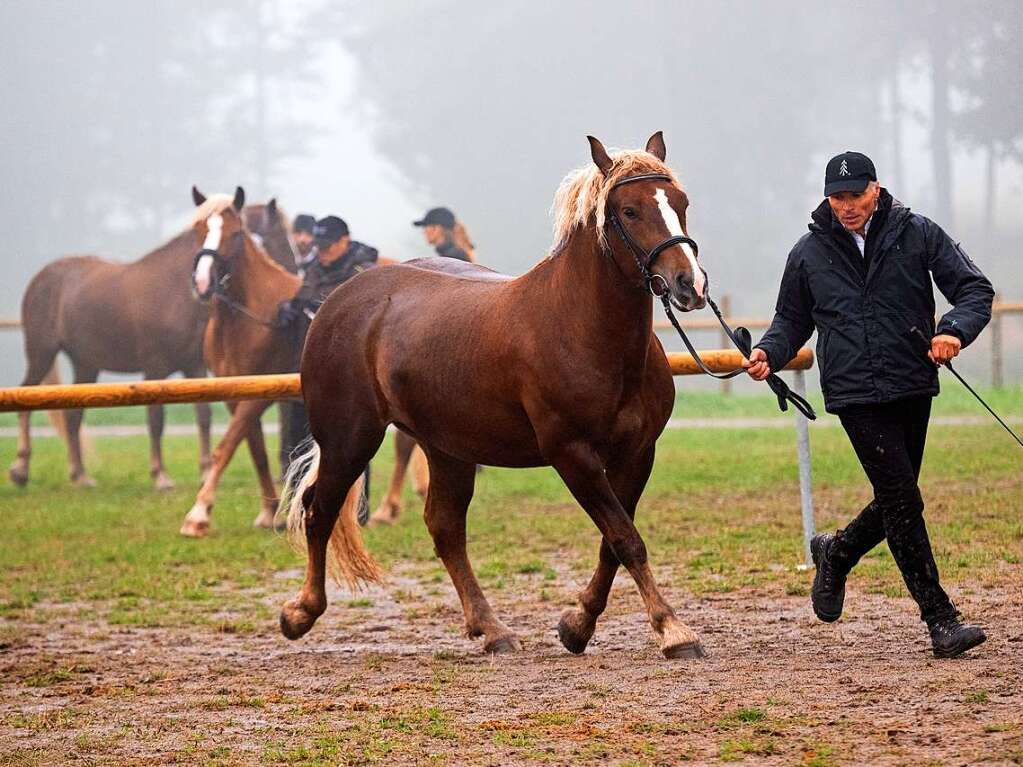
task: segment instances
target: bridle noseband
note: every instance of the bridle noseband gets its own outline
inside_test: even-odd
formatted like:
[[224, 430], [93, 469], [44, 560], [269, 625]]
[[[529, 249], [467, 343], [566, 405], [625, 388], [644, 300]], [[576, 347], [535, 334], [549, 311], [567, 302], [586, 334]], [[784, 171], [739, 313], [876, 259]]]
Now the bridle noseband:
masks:
[[[674, 299], [664, 277], [652, 272], [653, 263], [662, 252], [676, 245], [688, 244], [698, 255], [698, 244], [688, 236], [671, 236], [647, 251], [636, 241], [622, 223], [609, 200], [606, 214], [618, 235], [628, 247], [635, 260], [643, 279], [642, 289], [660, 300], [670, 321], [699, 368], [707, 375], [722, 380], [733, 378], [745, 371], [741, 368], [721, 374], [713, 372], [704, 363], [674, 314], [672, 304], [684, 310]], [[811, 405], [801, 396], [791, 391], [787, 384], [778, 375], [771, 373], [766, 380], [769, 386], [777, 397], [780, 409], [785, 412], [790, 401], [807, 419], [816, 420], [816, 415]], [[709, 294], [709, 280], [704, 272], [706, 282], [705, 298], [721, 325], [724, 332], [742, 354], [748, 358], [752, 350], [752, 338], [748, 329], [744, 327], [733, 329], [726, 323], [720, 310]], [[648, 173], [627, 177], [616, 182], [609, 190], [609, 194], [622, 185], [640, 181], [653, 180], [675, 182], [671, 176], [661, 173]], [[609, 248], [604, 253], [618, 266]], [[655, 280], [659, 280], [662, 288], [659, 293], [655, 288]]]

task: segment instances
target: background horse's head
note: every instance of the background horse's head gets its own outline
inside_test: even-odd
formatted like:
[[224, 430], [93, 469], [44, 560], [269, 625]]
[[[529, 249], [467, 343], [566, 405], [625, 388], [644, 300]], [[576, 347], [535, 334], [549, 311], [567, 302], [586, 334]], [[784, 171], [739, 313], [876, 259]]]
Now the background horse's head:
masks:
[[689, 201], [674, 173], [664, 162], [666, 150], [661, 131], [648, 140], [645, 150], [609, 153], [598, 139], [589, 136], [593, 165], [570, 174], [562, 183], [555, 198], [555, 251], [563, 247], [571, 233], [579, 226], [595, 225], [599, 245], [616, 263], [620, 274], [659, 295], [666, 291], [685, 312], [706, 306], [707, 276], [699, 261], [695, 243], [689, 238], [686, 214]]
[[295, 255], [296, 251], [292, 237], [291, 229], [288, 217], [278, 204], [275, 198], [271, 198], [266, 204], [247, 204], [242, 211], [242, 216], [245, 227], [253, 238], [275, 262], [293, 274], [297, 268]]
[[202, 245], [195, 258], [192, 276], [193, 285], [199, 299], [205, 301], [210, 299], [217, 289], [217, 284], [225, 279], [230, 273], [230, 261], [244, 250], [245, 227], [240, 214], [244, 205], [244, 189], [237, 187], [234, 197], [224, 194], [214, 195], [208, 198], [193, 186], [192, 191], [193, 200], [197, 207], [193, 217], [193, 229]]

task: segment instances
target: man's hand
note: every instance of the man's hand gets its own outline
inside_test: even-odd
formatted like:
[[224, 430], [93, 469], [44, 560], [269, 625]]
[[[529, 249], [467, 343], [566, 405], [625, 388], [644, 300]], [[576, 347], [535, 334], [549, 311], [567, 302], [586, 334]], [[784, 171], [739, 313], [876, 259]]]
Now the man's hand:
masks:
[[753, 380], [762, 381], [766, 379], [771, 373], [767, 356], [763, 349], [758, 348], [754, 348], [749, 356], [749, 358], [743, 361], [742, 366]]
[[931, 348], [928, 355], [932, 362], [938, 365], [944, 364], [958, 355], [961, 349], [962, 343], [958, 337], [951, 335], [944, 334], [935, 336], [931, 342]]
[[300, 316], [300, 309], [292, 299], [281, 302], [278, 306], [277, 314], [275, 323], [277, 328], [285, 329], [291, 326]]

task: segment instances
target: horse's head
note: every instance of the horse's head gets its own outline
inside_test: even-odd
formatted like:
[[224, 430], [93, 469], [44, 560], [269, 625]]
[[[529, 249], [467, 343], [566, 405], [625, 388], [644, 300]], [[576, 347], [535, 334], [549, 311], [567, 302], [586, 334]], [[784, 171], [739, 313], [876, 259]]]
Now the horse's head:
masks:
[[590, 135], [591, 156], [607, 182], [604, 236], [611, 254], [622, 273], [640, 278], [652, 293], [659, 297], [668, 292], [676, 305], [685, 311], [703, 308], [707, 301], [707, 276], [699, 262], [697, 245], [688, 235], [686, 214], [689, 202], [686, 194], [663, 163], [666, 153], [662, 132], [656, 132], [647, 142], [646, 151], [660, 162], [651, 168], [628, 169], [610, 156], [599, 140]]
[[244, 190], [238, 186], [233, 199], [227, 195], [217, 195], [207, 198], [193, 186], [192, 195], [197, 208], [193, 220], [193, 229], [202, 245], [195, 258], [192, 275], [193, 286], [198, 298], [204, 301], [209, 300], [217, 290], [218, 285], [223, 287], [230, 274], [231, 261], [244, 249], [245, 228], [241, 213], [244, 203]]
[[296, 267], [295, 249], [287, 217], [277, 204], [276, 198], [271, 198], [266, 204], [248, 204], [242, 212], [243, 221], [246, 229], [255, 242], [262, 247], [273, 260], [288, 271], [294, 271]]

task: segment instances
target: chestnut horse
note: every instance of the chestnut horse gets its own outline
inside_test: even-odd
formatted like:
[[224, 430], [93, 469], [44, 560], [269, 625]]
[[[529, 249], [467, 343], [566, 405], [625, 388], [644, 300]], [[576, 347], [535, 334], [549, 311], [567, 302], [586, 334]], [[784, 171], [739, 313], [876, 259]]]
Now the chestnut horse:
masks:
[[703, 307], [707, 280], [685, 228], [688, 199], [665, 160], [663, 137], [657, 132], [643, 150], [610, 154], [591, 136], [592, 165], [568, 175], [555, 195], [555, 245], [549, 256], [516, 280], [476, 265], [431, 258], [368, 271], [335, 290], [311, 324], [301, 361], [302, 386], [315, 444], [304, 459], [295, 462], [286, 487], [289, 529], [308, 549], [306, 577], [299, 594], [282, 607], [281, 632], [292, 640], [307, 633], [326, 607], [325, 570], [353, 585], [381, 578], [381, 570], [364, 547], [357, 521], [361, 495], [354, 485], [392, 423], [415, 438], [427, 455], [431, 475], [424, 520], [460, 597], [468, 636], [483, 636], [487, 653], [518, 649], [517, 637], [495, 616], [476, 579], [466, 553], [466, 513], [474, 488], [476, 464], [510, 467], [553, 466], [603, 536], [597, 567], [576, 608], [564, 612], [558, 625], [561, 642], [571, 652], [582, 653], [593, 634], [620, 562], [635, 580], [665, 657], [701, 657], [700, 639], [676, 615], [657, 589], [633, 515], [653, 465], [655, 444], [671, 413], [675, 387], [663, 349], [653, 332], [651, 290], [667, 290], [683, 311]]
[[[293, 334], [274, 326], [278, 304], [296, 293], [301, 280], [272, 259], [250, 234], [235, 207], [212, 198], [208, 199], [197, 196], [193, 228], [202, 247], [195, 258], [191, 281], [200, 300], [208, 302], [210, 318], [205, 331], [203, 346], [206, 363], [216, 376], [296, 372], [300, 350]], [[270, 471], [260, 418], [271, 403], [267, 400], [226, 403], [232, 416], [226, 432], [214, 451], [212, 465], [198, 493], [195, 503], [185, 517], [180, 533], [192, 537], [203, 537], [209, 532], [210, 516], [219, 480], [241, 441], [246, 440], [258, 475], [262, 493], [261, 510], [254, 523], [257, 527], [272, 528], [278, 496]]]
[[[137, 261], [125, 264], [107, 261], [94, 256], [70, 256], [46, 265], [31, 281], [22, 300], [22, 322], [28, 369], [21, 385], [38, 385], [53, 367], [59, 351], [70, 357], [75, 384], [94, 382], [101, 370], [124, 373], [141, 372], [147, 380], [165, 378], [179, 371], [192, 378], [207, 374], [201, 350], [208, 309], [195, 301], [187, 282], [197, 245], [194, 233], [190, 228]], [[272, 198], [266, 205], [247, 206], [244, 213], [280, 262], [294, 264], [287, 221]], [[174, 486], [164, 467], [161, 444], [164, 421], [163, 405], [147, 407], [150, 441], [150, 470], [158, 489]], [[66, 433], [72, 482], [83, 487], [94, 484], [83, 466], [80, 433], [82, 410], [66, 411]], [[28, 481], [31, 450], [29, 413], [20, 413], [18, 455], [9, 472], [13, 483], [23, 485]], [[200, 471], [205, 474], [210, 464], [210, 405], [203, 403], [196, 406], [200, 437]], [[238, 187], [234, 197], [223, 197], [242, 210], [245, 193]]]

